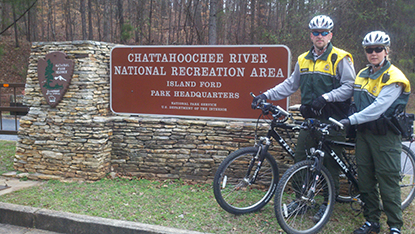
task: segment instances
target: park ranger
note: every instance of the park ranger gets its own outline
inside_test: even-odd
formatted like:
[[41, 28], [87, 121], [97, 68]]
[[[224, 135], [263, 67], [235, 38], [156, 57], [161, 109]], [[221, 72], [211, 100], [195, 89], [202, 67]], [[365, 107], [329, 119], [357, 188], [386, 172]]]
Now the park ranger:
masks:
[[379, 222], [381, 214], [379, 192], [390, 229], [390, 234], [399, 234], [403, 224], [399, 181], [400, 177], [400, 170], [401, 136], [389, 119], [397, 112], [401, 112], [405, 109], [410, 93], [410, 83], [402, 72], [388, 61], [390, 38], [384, 31], [374, 31], [367, 34], [364, 38], [362, 44], [365, 50], [366, 56], [370, 64], [359, 72], [356, 78], [354, 89], [354, 100], [356, 104], [357, 112], [347, 118], [339, 121], [345, 125], [357, 125], [356, 153], [358, 168], [358, 177], [360, 194], [365, 205], [364, 210], [364, 216], [367, 220], [362, 227], [354, 231], [355, 234], [374, 233], [380, 233], [380, 226]]
[[[301, 106], [300, 111], [304, 118], [315, 118], [326, 122], [328, 117], [333, 117], [338, 119], [347, 117], [346, 113], [349, 106], [349, 101], [353, 94], [353, 86], [355, 78], [355, 72], [353, 64], [353, 59], [351, 54], [334, 46], [331, 41], [333, 35], [332, 31], [334, 24], [331, 18], [325, 15], [317, 15], [309, 21], [310, 39], [313, 44], [310, 50], [300, 55], [291, 76], [278, 85], [262, 94], [255, 97], [251, 105], [254, 109], [263, 99], [278, 100], [288, 97], [299, 89], [301, 90]], [[316, 139], [310, 135], [310, 132], [306, 130], [301, 130], [297, 142], [295, 153], [295, 163], [306, 159], [306, 151], [312, 147], [316, 147]], [[332, 157], [325, 157], [324, 164], [335, 179], [336, 192], [338, 192], [339, 186], [338, 178], [340, 169]], [[332, 140], [345, 141], [345, 132], [336, 132], [329, 136]], [[319, 210], [313, 218], [315, 222], [319, 221], [326, 208], [326, 204], [322, 203]], [[294, 202], [288, 206], [288, 210], [295, 210], [297, 203]], [[341, 153], [342, 147], [336, 147], [335, 150], [339, 156]]]

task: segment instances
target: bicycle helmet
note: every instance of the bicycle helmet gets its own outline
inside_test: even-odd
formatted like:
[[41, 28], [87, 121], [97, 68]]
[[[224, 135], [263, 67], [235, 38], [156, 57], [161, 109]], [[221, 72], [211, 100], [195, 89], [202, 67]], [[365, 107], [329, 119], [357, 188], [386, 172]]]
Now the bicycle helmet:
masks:
[[385, 47], [389, 47], [390, 45], [390, 38], [385, 32], [381, 31], [372, 31], [365, 36], [362, 42], [363, 47], [365, 47], [375, 45], [381, 45]]
[[320, 16], [316, 16], [310, 21], [309, 26], [309, 28], [312, 30], [326, 30], [330, 31], [333, 29], [334, 25], [334, 24], [330, 17], [329, 17], [325, 15], [318, 15]]

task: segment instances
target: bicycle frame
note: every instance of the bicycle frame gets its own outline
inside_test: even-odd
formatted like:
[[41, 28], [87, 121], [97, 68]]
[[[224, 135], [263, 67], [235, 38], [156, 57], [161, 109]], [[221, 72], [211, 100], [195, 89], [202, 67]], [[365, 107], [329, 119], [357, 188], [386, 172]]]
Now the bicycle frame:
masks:
[[[326, 137], [329, 133], [328, 128], [329, 125], [325, 126], [327, 127], [321, 128], [320, 127], [316, 128], [321, 135], [318, 141], [317, 148], [311, 156], [315, 155], [313, 160], [316, 160], [316, 164], [317, 174], [319, 174], [322, 166], [323, 166], [323, 159], [328, 152], [329, 157], [333, 158], [347, 178], [349, 182], [353, 185], [357, 192], [359, 191], [358, 182], [354, 175], [358, 174], [357, 173], [354, 168], [352, 164], [348, 160], [348, 156], [345, 154], [343, 154], [343, 158], [336, 154], [336, 153], [332, 148], [333, 145], [341, 146], [345, 148], [355, 148], [355, 143], [331, 140], [327, 140]], [[352, 197], [352, 201], [356, 202], [361, 205], [364, 203], [357, 197]]]
[[[345, 161], [345, 160], [338, 156], [330, 146], [331, 145], [337, 145], [345, 147], [355, 147], [355, 144], [353, 143], [337, 141], [332, 141], [324, 140], [323, 143], [323, 148], [326, 152], [330, 152], [329, 154], [337, 163], [341, 169], [341, 170], [346, 176], [351, 183], [358, 189], [358, 182], [356, 178], [354, 176], [354, 169], [350, 164], [350, 163]], [[348, 158], [344, 155], [344, 159]]]
[[276, 128], [283, 129], [287, 130], [287, 129], [291, 130], [295, 130], [299, 129], [298, 126], [290, 125], [284, 123], [280, 123], [276, 122], [273, 121], [271, 124], [271, 129], [268, 131], [267, 138], [269, 138], [271, 137], [276, 140], [281, 147], [294, 159], [294, 152], [281, 135], [275, 130]]
[[[258, 164], [255, 170], [254, 175], [249, 183], [251, 184], [255, 183], [256, 178], [259, 170], [261, 169], [261, 165], [269, 148], [271, 144], [271, 138], [275, 139], [282, 148], [294, 159], [294, 152], [289, 145], [284, 139], [276, 130], [276, 128], [293, 130], [297, 129], [297, 126], [285, 124], [286, 123], [281, 123], [274, 121], [272, 121], [269, 129], [267, 133], [266, 137], [260, 137], [259, 144], [256, 144], [259, 148], [256, 156], [252, 158], [247, 171], [246, 178], [248, 178], [248, 176], [251, 172], [254, 165], [255, 160], [258, 159]], [[259, 154], [259, 159], [258, 157]]]

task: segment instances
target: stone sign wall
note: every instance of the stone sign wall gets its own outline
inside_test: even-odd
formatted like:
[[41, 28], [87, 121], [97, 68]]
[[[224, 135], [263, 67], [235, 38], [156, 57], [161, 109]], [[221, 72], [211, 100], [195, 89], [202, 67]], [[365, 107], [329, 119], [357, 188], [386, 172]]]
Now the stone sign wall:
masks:
[[[109, 110], [110, 94], [109, 62], [112, 44], [92, 41], [71, 41], [73, 42], [33, 43], [30, 59], [25, 92], [24, 104], [30, 107], [28, 114], [21, 119], [14, 165], [15, 169], [23, 175], [33, 179], [59, 179], [97, 180], [111, 173], [154, 179], [174, 179], [178, 178], [203, 182], [211, 181], [218, 165], [229, 153], [241, 147], [254, 145], [255, 122], [243, 121], [208, 119], [169, 118], [142, 116], [115, 115]], [[38, 60], [55, 51], [60, 51], [66, 54], [75, 64], [72, 80], [61, 102], [55, 107], [49, 106], [42, 94], [37, 75]], [[275, 146], [272, 153], [279, 162], [281, 168], [292, 159]], [[261, 125], [262, 131], [267, 131], [267, 125]]]

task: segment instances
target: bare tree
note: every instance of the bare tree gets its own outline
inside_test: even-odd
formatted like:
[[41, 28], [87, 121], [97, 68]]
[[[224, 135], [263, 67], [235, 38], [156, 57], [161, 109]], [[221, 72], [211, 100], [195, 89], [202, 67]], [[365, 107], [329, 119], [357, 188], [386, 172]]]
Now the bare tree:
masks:
[[152, 24], [152, 18], [153, 4], [153, 0], [150, 0], [150, 5], [149, 16], [148, 37], [148, 44], [152, 44], [151, 32]]
[[217, 0], [210, 0], [209, 15], [209, 45], [216, 45], [217, 43], [217, 27], [216, 22], [217, 4]]
[[[19, 47], [18, 36], [17, 23], [14, 23], [15, 39], [15, 47]], [[14, 22], [18, 21], [16, 19], [16, 9], [15, 4], [12, 3], [12, 8], [13, 20]]]
[[[54, 11], [55, 5], [52, 0], [48, 0], [48, 14], [47, 12], [48, 18], [48, 29], [47, 40], [57, 41], [56, 40], [56, 34], [55, 25], [56, 27]], [[51, 38], [49, 37], [51, 34]]]
[[86, 17], [85, 4], [85, 0], [80, 0], [80, 10], [81, 20], [82, 36], [82, 40], [86, 40], [87, 38], [87, 34]]
[[109, 8], [109, 4], [110, 4], [109, 0], [102, 0], [103, 2], [104, 9], [103, 26], [103, 41], [107, 41], [106, 42], [110, 41], [109, 35], [110, 33], [110, 27], [109, 29], [110, 21], [110, 17], [108, 17], [110, 13]]
[[93, 40], [93, 31], [92, 14], [92, 0], [88, 0], [88, 40]]
[[66, 39], [69, 40], [73, 40], [73, 23], [71, 15], [71, 0], [66, 0], [66, 4], [62, 7], [64, 8], [63, 11], [65, 15], [65, 27]]
[[102, 11], [100, 5], [101, 7], [101, 0], [94, 0], [96, 8], [95, 10], [96, 10], [97, 27], [98, 36], [98, 40], [101, 41], [102, 41], [101, 26]]

